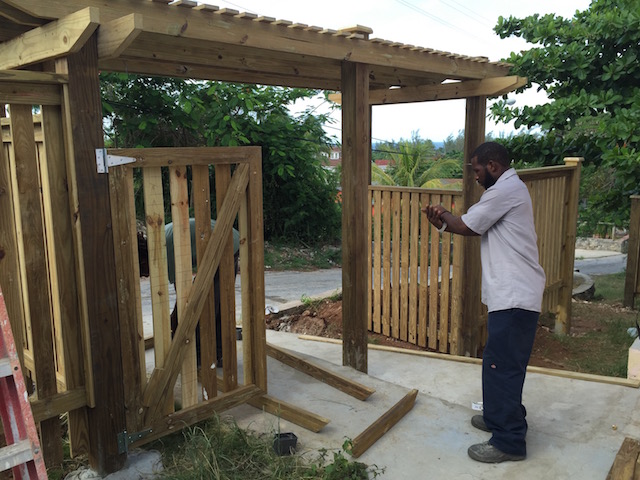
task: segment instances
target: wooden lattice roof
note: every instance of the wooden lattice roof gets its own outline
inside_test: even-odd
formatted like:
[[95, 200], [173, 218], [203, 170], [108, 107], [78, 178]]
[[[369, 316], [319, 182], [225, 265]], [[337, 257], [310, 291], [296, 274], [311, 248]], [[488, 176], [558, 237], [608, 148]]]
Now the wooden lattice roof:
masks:
[[363, 26], [334, 30], [200, 4], [192, 1], [146, 0], [68, 0], [57, 2], [46, 0], [0, 0], [0, 69], [14, 69], [67, 54], [82, 45], [87, 36], [98, 30], [99, 65], [101, 69], [142, 74], [340, 90], [341, 62], [345, 60], [366, 64], [370, 67], [369, 80], [373, 103], [392, 103], [498, 94], [512, 90], [523, 80], [516, 77], [503, 78], [509, 73], [509, 64], [488, 61], [486, 57], [471, 57], [369, 37], [373, 30]]

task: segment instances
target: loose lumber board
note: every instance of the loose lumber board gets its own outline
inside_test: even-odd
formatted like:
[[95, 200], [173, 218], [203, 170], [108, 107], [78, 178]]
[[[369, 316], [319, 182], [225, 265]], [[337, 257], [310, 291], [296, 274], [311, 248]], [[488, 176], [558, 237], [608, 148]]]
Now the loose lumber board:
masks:
[[287, 365], [331, 386], [360, 400], [365, 400], [376, 391], [375, 390], [345, 377], [330, 371], [297, 355], [289, 350], [267, 343], [267, 355]]
[[389, 410], [373, 423], [353, 440], [351, 455], [356, 458], [360, 457], [363, 453], [388, 431], [413, 408], [418, 393], [418, 389], [414, 389], [409, 392]]

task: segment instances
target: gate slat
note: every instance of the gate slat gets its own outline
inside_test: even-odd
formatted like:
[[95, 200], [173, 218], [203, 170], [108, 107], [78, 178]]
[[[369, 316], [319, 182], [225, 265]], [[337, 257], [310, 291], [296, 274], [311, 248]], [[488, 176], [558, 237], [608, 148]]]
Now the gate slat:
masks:
[[419, 197], [418, 193], [412, 192], [410, 195], [410, 244], [409, 249], [410, 249], [409, 294], [408, 303], [409, 307], [408, 318], [408, 341], [414, 344], [417, 344], [418, 302], [418, 274], [420, 213]]
[[[192, 281], [192, 261], [189, 213], [189, 203], [187, 179], [187, 169], [183, 166], [173, 166], [169, 168], [171, 208], [173, 227], [173, 236], [176, 300], [178, 323], [182, 320], [185, 309], [185, 303], [191, 289]], [[188, 407], [197, 403], [198, 399], [196, 350], [195, 339], [195, 329], [188, 337], [188, 345], [182, 362], [181, 375], [181, 385], [182, 407]]]
[[[418, 345], [426, 348], [427, 342], [428, 306], [428, 279], [429, 257], [429, 236], [430, 224], [424, 214], [421, 218], [422, 221], [420, 231], [420, 269], [419, 292], [418, 329]], [[420, 203], [422, 209], [429, 204], [430, 195], [422, 193]]]
[[[437, 349], [438, 333], [438, 327], [437, 323], [438, 317], [438, 275], [440, 255], [439, 256], [440, 242], [440, 236], [435, 226], [430, 225], [430, 234], [431, 238], [429, 268], [429, 302], [428, 337], [428, 348]], [[441, 203], [441, 195], [432, 195], [431, 201], [433, 206]]]
[[[449, 325], [450, 291], [450, 266], [451, 240], [452, 234], [444, 232], [441, 236], [442, 243], [441, 266], [441, 272], [440, 276], [441, 280], [440, 306], [439, 327], [439, 344], [438, 351], [445, 353], [449, 352]], [[451, 195], [443, 195], [442, 204], [447, 210], [451, 211], [452, 198]]]
[[[153, 323], [155, 368], [164, 368], [171, 342], [169, 292], [164, 221], [164, 206], [161, 167], [143, 168], [144, 195], [147, 236], [150, 286]], [[173, 411], [173, 398], [166, 398], [164, 413], [169, 413]]]
[[391, 208], [391, 196], [389, 191], [384, 191], [382, 195], [382, 203], [381, 212], [383, 215], [383, 265], [382, 280], [384, 283], [383, 287], [382, 312], [382, 333], [385, 335], [390, 335], [391, 313], [391, 292], [392, 288], [391, 275], [391, 240], [392, 236], [391, 227], [391, 219], [392, 215]]
[[[216, 336], [215, 321], [215, 310], [214, 291], [213, 286], [207, 295], [207, 300], [200, 317], [201, 353], [201, 380], [203, 392], [203, 398], [206, 400], [217, 396], [217, 376], [216, 367], [211, 367], [218, 362], [216, 357], [217, 347], [217, 342], [221, 341]], [[193, 196], [194, 215], [196, 232], [195, 241], [197, 264], [201, 263], [207, 243], [211, 237], [211, 220], [212, 216], [210, 196], [209, 167], [205, 165], [197, 165], [192, 167]]]

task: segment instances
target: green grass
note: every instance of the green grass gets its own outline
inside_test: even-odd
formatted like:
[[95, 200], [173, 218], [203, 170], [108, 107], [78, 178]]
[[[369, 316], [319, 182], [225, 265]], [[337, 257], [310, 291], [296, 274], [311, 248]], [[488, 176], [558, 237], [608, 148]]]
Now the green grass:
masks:
[[265, 269], [277, 271], [288, 270], [295, 270], [300, 271], [332, 268], [341, 267], [342, 255], [341, 245], [336, 245], [304, 246], [294, 245], [278, 242], [265, 242], [264, 254], [265, 258]]
[[595, 286], [595, 295], [593, 300], [610, 304], [615, 303], [622, 303], [624, 294], [625, 272], [615, 273], [617, 274], [592, 276]]
[[625, 272], [616, 274], [593, 276], [595, 287], [595, 296], [590, 302], [575, 302], [572, 307], [572, 324], [575, 325], [580, 320], [594, 327], [590, 330], [578, 336], [557, 336], [558, 342], [569, 350], [567, 365], [577, 371], [593, 374], [626, 378], [627, 372], [628, 350], [634, 340], [627, 332], [628, 328], [635, 327], [635, 323], [638, 318], [638, 312], [621, 306], [624, 293]]

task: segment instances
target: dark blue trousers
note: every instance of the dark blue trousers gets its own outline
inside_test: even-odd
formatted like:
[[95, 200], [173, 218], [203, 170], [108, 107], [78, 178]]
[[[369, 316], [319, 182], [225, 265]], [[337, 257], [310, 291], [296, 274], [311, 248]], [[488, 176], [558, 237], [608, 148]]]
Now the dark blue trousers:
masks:
[[484, 350], [482, 375], [483, 393], [483, 415], [486, 425], [492, 432], [491, 444], [503, 452], [518, 455], [526, 455], [526, 443], [525, 439], [527, 431], [526, 411], [522, 403], [522, 393], [527, 366], [534, 342], [539, 313], [520, 309], [511, 309], [488, 313], [488, 340]]

